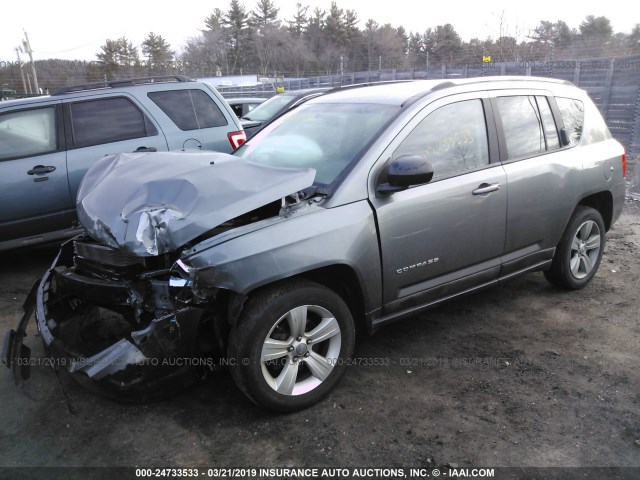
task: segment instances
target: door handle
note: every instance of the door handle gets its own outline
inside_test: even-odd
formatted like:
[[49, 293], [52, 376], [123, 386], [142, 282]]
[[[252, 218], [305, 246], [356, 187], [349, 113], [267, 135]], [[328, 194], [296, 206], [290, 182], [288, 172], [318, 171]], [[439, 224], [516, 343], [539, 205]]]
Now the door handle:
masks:
[[157, 152], [157, 149], [154, 147], [140, 147], [136, 149], [134, 153], [149, 152]]
[[479, 187], [472, 191], [473, 196], [474, 195], [482, 195], [487, 194], [491, 192], [498, 191], [500, 188], [500, 184], [490, 184], [484, 183], [479, 186]]
[[27, 172], [28, 175], [40, 175], [50, 173], [56, 170], [56, 166], [49, 166], [37, 165]]

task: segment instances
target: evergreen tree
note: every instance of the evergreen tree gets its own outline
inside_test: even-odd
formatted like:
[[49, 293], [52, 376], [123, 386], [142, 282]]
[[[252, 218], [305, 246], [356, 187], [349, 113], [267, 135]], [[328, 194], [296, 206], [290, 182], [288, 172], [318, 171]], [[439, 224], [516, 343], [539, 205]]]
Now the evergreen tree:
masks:
[[228, 64], [229, 66], [227, 74], [241, 73], [244, 59], [248, 54], [249, 50], [249, 36], [248, 19], [249, 15], [245, 12], [245, 7], [240, 4], [238, 0], [231, 0], [230, 7], [223, 19], [223, 24], [228, 34], [228, 52], [229, 57]]
[[219, 8], [215, 8], [213, 13], [208, 17], [204, 21], [206, 29], [202, 32], [213, 31], [217, 31], [221, 29], [224, 21], [224, 14]]
[[122, 73], [133, 74], [133, 69], [139, 62], [138, 51], [128, 39], [122, 37], [116, 40], [106, 39], [105, 44], [100, 47], [100, 51], [96, 56], [101, 63], [101, 72], [105, 79], [113, 79], [118, 77]]
[[164, 70], [170, 68], [169, 65], [173, 59], [174, 53], [170, 48], [169, 44], [161, 35], [157, 35], [152, 32], [150, 32], [145, 40], [142, 42], [141, 47], [143, 54], [148, 58], [148, 66], [150, 70], [155, 70], [159, 69]]
[[590, 15], [579, 25], [579, 36], [578, 51], [579, 55], [589, 57], [597, 57], [611, 53], [609, 50], [611, 41], [613, 36], [613, 29], [608, 18], [604, 17], [597, 17]]
[[640, 53], [640, 24], [636, 24], [633, 29], [631, 33], [627, 38], [626, 43], [626, 49], [627, 53], [632, 54], [636, 54]]
[[316, 7], [308, 20], [304, 36], [307, 44], [317, 58], [322, 52], [324, 39], [323, 34], [326, 12]]
[[251, 27], [259, 29], [263, 28], [279, 26], [278, 15], [279, 9], [277, 8], [272, 0], [258, 0], [258, 2], [254, 9], [250, 14], [249, 23]]
[[302, 38], [303, 34], [307, 27], [309, 21], [307, 17], [308, 6], [304, 6], [300, 3], [296, 3], [296, 12], [293, 17], [293, 19], [287, 21], [288, 27], [289, 32], [293, 34], [295, 37]]

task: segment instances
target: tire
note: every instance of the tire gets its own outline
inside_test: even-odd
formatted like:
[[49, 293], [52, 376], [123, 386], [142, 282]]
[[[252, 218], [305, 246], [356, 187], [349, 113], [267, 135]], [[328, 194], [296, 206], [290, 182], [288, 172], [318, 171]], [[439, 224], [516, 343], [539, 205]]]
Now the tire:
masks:
[[601, 214], [595, 209], [584, 206], [578, 206], [574, 212], [556, 250], [550, 269], [544, 272], [545, 276], [549, 282], [558, 287], [571, 290], [581, 289], [587, 285], [595, 274], [600, 264], [605, 246], [606, 236], [604, 224]]
[[352, 315], [346, 303], [333, 291], [319, 284], [304, 280], [294, 280], [267, 287], [250, 297], [238, 322], [231, 332], [228, 350], [231, 374], [236, 384], [254, 403], [271, 410], [285, 412], [300, 410], [309, 407], [324, 398], [335, 386], [345, 372], [348, 360], [353, 354], [355, 339], [355, 330]]

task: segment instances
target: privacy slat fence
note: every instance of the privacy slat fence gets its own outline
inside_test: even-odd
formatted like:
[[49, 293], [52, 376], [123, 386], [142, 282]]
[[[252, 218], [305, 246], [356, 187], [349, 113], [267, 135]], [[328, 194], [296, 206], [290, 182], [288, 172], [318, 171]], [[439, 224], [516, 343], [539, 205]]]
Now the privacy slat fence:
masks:
[[283, 87], [287, 90], [320, 87], [333, 87], [353, 84], [397, 80], [466, 78], [482, 76], [498, 76], [509, 75], [550, 77], [570, 81], [587, 91], [602, 113], [614, 137], [624, 145], [630, 157], [640, 154], [640, 56], [627, 56], [623, 57], [571, 60], [562, 60], [554, 62], [527, 62], [493, 63], [457, 66], [432, 66], [428, 68], [415, 70], [391, 70], [358, 72], [342, 75], [332, 75], [286, 80], [282, 82], [254, 87], [217, 87], [225, 97], [249, 95], [268, 96], [275, 94], [274, 87]]

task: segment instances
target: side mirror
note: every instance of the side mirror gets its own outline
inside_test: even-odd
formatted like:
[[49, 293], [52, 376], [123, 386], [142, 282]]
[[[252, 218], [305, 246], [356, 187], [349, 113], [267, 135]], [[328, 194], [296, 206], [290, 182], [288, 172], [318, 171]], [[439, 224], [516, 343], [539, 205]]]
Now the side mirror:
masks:
[[560, 132], [560, 138], [561, 144], [562, 146], [566, 146], [570, 145], [570, 141], [568, 133], [566, 129], [561, 127]]
[[387, 195], [404, 190], [411, 186], [424, 184], [429, 182], [433, 177], [433, 168], [431, 164], [421, 156], [417, 155], [406, 155], [398, 158], [389, 164], [387, 168], [387, 183], [379, 185], [377, 189], [378, 193]]

